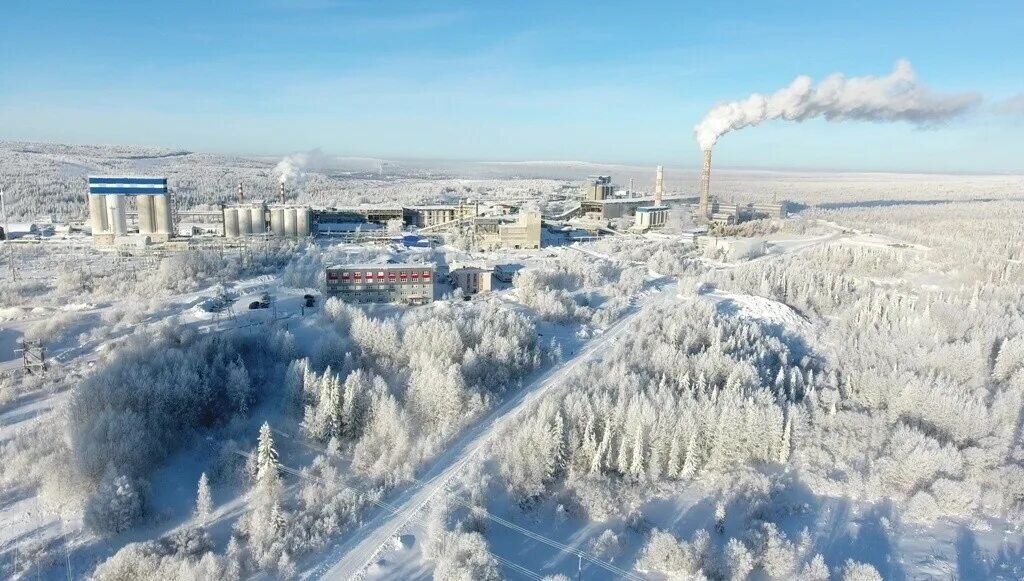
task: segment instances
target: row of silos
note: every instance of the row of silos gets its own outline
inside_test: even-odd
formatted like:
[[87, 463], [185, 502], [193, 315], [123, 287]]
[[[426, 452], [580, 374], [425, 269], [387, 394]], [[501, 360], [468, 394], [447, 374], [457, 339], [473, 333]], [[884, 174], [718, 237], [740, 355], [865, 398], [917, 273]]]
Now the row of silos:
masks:
[[124, 236], [128, 234], [127, 215], [127, 209], [125, 203], [126, 196], [121, 195], [89, 194], [90, 224], [93, 235], [103, 235]]
[[[126, 199], [127, 195], [111, 194], [89, 194], [90, 223], [93, 235], [106, 235], [123, 236], [128, 235]], [[166, 195], [138, 195], [136, 199], [138, 213], [139, 233], [146, 235], [156, 234], [170, 237], [172, 230], [171, 208]]]
[[169, 237], [172, 233], [172, 221], [171, 208], [167, 195], [160, 194], [156, 195], [140, 195], [136, 196], [138, 215], [139, 233], [145, 235], [155, 234]]
[[267, 225], [268, 213], [270, 226], [269, 232], [276, 236], [293, 238], [308, 237], [311, 232], [311, 211], [310, 207], [280, 206], [274, 206], [269, 209], [263, 204], [224, 206], [223, 211], [224, 237], [235, 238], [256, 235], [262, 235], [268, 232]]

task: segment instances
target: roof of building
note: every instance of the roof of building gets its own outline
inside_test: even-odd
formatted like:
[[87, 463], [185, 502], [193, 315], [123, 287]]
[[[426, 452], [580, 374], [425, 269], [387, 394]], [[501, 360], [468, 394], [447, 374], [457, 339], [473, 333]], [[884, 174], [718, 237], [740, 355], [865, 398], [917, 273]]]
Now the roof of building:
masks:
[[454, 274], [458, 272], [490, 273], [493, 272], [493, 269], [486, 268], [475, 266], [463, 266], [465, 267], [460, 267], [450, 270], [451, 274]]
[[360, 264], [336, 265], [328, 267], [328, 269], [367, 270], [391, 270], [415, 268], [418, 269], [434, 269], [437, 267], [432, 263], [392, 263], [380, 264], [364, 263]]

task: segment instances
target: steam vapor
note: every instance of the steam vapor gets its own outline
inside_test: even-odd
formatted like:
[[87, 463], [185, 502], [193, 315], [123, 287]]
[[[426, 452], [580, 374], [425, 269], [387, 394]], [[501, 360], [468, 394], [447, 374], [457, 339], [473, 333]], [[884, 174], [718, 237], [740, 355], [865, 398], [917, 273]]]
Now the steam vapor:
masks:
[[847, 78], [838, 73], [829, 76], [816, 85], [808, 76], [799, 76], [788, 86], [768, 96], [756, 93], [743, 100], [716, 105], [694, 129], [696, 138], [702, 150], [708, 150], [726, 133], [772, 120], [802, 121], [823, 116], [828, 121], [859, 121], [886, 122], [905, 121], [921, 127], [931, 126], [950, 119], [962, 113], [981, 100], [977, 93], [937, 94], [920, 84], [909, 61], [899, 59], [889, 75], [878, 77], [869, 76]]
[[308, 152], [301, 152], [286, 156], [276, 165], [273, 171], [278, 177], [279, 182], [284, 185], [298, 186], [304, 180], [307, 168], [316, 163], [323, 160], [325, 156], [320, 149], [315, 149]]

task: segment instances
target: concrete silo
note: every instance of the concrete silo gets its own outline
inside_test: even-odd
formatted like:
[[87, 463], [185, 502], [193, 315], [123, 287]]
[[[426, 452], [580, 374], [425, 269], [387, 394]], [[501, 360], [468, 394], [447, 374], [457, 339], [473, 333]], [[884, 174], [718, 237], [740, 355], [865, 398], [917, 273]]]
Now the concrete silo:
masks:
[[240, 206], [236, 208], [240, 236], [247, 236], [252, 234], [252, 225], [250, 212], [250, 208], [246, 206]]
[[284, 208], [284, 236], [292, 238], [297, 237], [297, 209], [293, 207]]
[[271, 216], [271, 229], [274, 235], [282, 238], [285, 234], [284, 216], [285, 214], [284, 208], [280, 207], [273, 207], [270, 212]]
[[89, 205], [92, 234], [94, 235], [105, 234], [108, 230], [105, 195], [89, 194]]
[[107, 224], [110, 231], [116, 236], [123, 236], [127, 234], [127, 226], [123, 195], [106, 195]]
[[155, 233], [159, 238], [168, 239], [173, 235], [173, 221], [169, 196], [165, 194], [153, 196], [153, 207], [155, 218]]
[[138, 214], [139, 233], [145, 235], [154, 233], [155, 229], [154, 200], [152, 195], [140, 195], [136, 197]]
[[239, 237], [239, 224], [237, 207], [223, 207], [224, 236], [228, 238], [235, 238]]
[[308, 207], [301, 207], [297, 209], [296, 224], [296, 232], [298, 237], [306, 237], [310, 236], [311, 230], [311, 209]]
[[252, 234], [263, 235], [266, 231], [265, 205], [261, 204], [255, 204], [250, 210], [250, 218]]

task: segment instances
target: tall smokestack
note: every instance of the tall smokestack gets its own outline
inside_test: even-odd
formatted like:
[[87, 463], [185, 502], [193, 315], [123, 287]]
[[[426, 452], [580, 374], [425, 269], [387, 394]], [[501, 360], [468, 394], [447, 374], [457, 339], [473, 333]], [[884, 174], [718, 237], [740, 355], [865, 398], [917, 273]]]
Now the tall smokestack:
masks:
[[279, 194], [281, 204], [285, 203], [285, 186], [284, 181], [280, 181], [280, 185]]
[[244, 194], [242, 181], [239, 181], [237, 187], [237, 198], [239, 203], [242, 203], [244, 199]]
[[654, 205], [659, 208], [662, 204], [663, 190], [663, 166], [658, 165], [656, 169], [656, 177], [655, 190]]
[[709, 148], [704, 150], [704, 159], [700, 179], [699, 215], [699, 219], [703, 221], [709, 217], [710, 197], [710, 186], [711, 170], [712, 150]]

